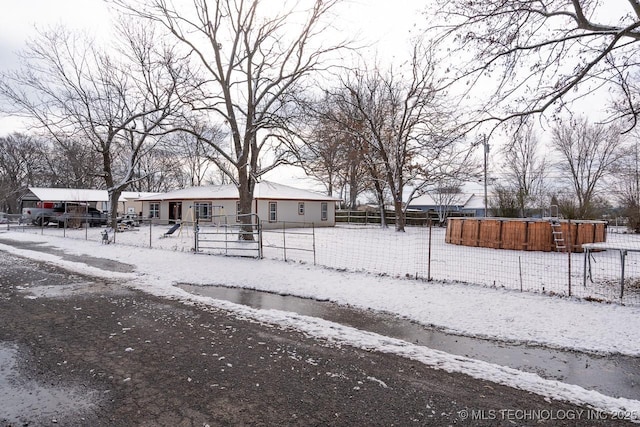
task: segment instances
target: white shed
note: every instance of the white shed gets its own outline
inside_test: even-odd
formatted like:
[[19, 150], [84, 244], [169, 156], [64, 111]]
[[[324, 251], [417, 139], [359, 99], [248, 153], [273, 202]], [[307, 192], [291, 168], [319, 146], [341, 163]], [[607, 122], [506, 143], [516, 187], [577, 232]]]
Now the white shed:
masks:
[[[272, 182], [263, 181], [256, 184], [252, 212], [258, 216], [264, 228], [278, 228], [288, 224], [292, 227], [317, 226], [335, 226], [335, 204], [341, 199]], [[218, 221], [221, 217], [228, 221], [237, 221], [239, 199], [237, 187], [232, 184], [225, 185], [192, 187], [138, 199], [142, 204], [143, 218], [157, 218], [161, 221], [173, 222], [180, 221], [191, 222], [197, 220], [202, 223]]]

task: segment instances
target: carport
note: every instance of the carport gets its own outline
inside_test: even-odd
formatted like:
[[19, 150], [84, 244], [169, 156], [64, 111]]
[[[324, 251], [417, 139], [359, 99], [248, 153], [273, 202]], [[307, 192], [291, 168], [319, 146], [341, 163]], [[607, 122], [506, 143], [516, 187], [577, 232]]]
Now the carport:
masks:
[[[36, 207], [38, 202], [67, 203], [82, 203], [105, 212], [109, 210], [109, 199], [107, 190], [89, 189], [55, 188], [29, 187], [27, 192], [20, 199], [20, 210], [30, 207]], [[136, 201], [138, 198], [152, 196], [158, 193], [146, 192], [138, 192], [124, 191], [120, 196], [119, 201], [118, 212], [124, 213], [136, 213], [141, 212], [141, 203]]]

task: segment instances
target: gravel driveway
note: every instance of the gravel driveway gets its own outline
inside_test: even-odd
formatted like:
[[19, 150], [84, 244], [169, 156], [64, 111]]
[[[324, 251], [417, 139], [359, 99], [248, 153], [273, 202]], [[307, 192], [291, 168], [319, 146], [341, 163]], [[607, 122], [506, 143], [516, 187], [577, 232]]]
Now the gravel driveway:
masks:
[[[303, 336], [298, 332], [237, 317], [234, 313], [159, 298], [128, 288], [122, 283], [104, 281], [67, 272], [57, 267], [0, 253], [0, 425], [15, 426], [58, 425], [75, 426], [330, 425], [526, 425], [584, 425], [584, 408], [547, 400], [539, 396], [457, 374], [449, 374], [400, 357], [333, 345]], [[590, 419], [589, 425], [616, 425], [619, 421]], [[540, 419], [546, 414], [556, 419]]]

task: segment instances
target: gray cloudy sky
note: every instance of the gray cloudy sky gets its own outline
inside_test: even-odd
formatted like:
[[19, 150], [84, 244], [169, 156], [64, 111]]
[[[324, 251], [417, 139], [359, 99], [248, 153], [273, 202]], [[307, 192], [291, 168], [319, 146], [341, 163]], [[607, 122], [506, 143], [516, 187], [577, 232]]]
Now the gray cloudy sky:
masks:
[[[105, 34], [108, 38], [110, 25], [108, 8], [103, 0], [2, 0], [2, 11], [0, 15], [0, 71], [14, 68], [19, 64], [16, 52], [24, 48], [26, 40], [34, 36], [37, 28], [45, 28], [59, 24], [86, 31], [90, 34]], [[336, 23], [354, 34], [359, 33], [370, 43], [376, 43], [365, 53], [371, 57], [375, 56], [391, 58], [399, 55], [404, 57], [407, 50], [407, 37], [409, 31], [420, 18], [417, 11], [425, 7], [425, 0], [345, 0], [338, 11], [342, 22]], [[18, 122], [13, 118], [0, 116], [0, 135], [17, 130]]]

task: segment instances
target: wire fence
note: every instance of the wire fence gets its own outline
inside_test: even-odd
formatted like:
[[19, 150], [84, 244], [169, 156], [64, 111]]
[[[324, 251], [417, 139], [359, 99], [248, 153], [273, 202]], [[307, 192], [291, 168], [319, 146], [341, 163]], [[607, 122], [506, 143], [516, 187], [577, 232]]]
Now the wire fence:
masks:
[[[396, 232], [393, 227], [382, 228], [378, 225], [339, 225], [335, 227], [315, 227], [311, 224], [286, 223], [275, 228], [263, 229], [259, 236], [262, 249], [262, 256], [266, 258], [313, 264], [340, 270], [363, 272], [381, 276], [463, 283], [500, 288], [640, 306], [640, 251], [640, 235], [627, 232], [626, 227], [608, 227], [606, 231], [606, 244], [609, 249], [577, 253], [497, 249], [456, 245], [445, 242], [446, 227], [422, 226], [407, 227], [406, 232]], [[170, 235], [165, 234], [175, 225], [164, 222], [144, 220], [114, 233], [115, 243], [175, 251], [196, 251], [196, 231], [193, 223], [183, 223]], [[100, 244], [103, 228], [91, 228], [88, 224], [72, 229], [61, 229], [53, 226], [37, 227], [12, 221], [0, 226], [21, 232], [90, 240]], [[201, 230], [209, 225], [199, 224]]]

